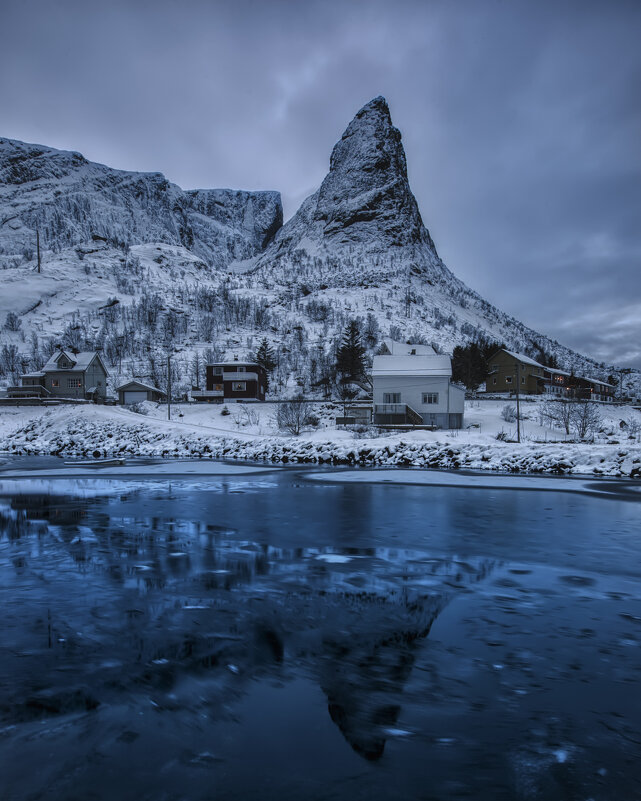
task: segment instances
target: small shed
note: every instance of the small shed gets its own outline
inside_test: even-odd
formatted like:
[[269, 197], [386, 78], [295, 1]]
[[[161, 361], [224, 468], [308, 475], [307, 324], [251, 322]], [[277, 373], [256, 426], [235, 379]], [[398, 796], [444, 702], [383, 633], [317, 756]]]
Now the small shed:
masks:
[[118, 403], [122, 405], [128, 405], [146, 401], [158, 402], [166, 399], [166, 393], [156, 387], [151, 386], [137, 380], [133, 380], [116, 388], [118, 395]]

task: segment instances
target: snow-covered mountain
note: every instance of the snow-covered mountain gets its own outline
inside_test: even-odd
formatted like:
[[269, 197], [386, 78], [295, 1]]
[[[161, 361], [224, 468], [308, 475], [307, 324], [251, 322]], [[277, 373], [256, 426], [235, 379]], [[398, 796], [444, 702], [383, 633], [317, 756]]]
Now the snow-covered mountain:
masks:
[[120, 171], [86, 160], [81, 154], [0, 138], [0, 266], [15, 266], [34, 255], [35, 229], [39, 227], [42, 247], [55, 251], [100, 237], [111, 243], [127, 245], [157, 242], [183, 246], [211, 266], [222, 269], [235, 259], [245, 259], [260, 253], [282, 224], [282, 207], [279, 192], [253, 192], [219, 189], [183, 191], [160, 173], [143, 173]]
[[388, 106], [383, 97], [377, 97], [359, 111], [332, 152], [329, 172], [317, 192], [307, 199], [291, 220], [279, 231], [272, 244], [256, 263], [264, 273], [274, 272], [281, 266], [300, 276], [301, 270], [314, 289], [326, 282], [334, 286], [365, 285], [388, 280], [390, 263], [394, 265], [394, 272], [411, 273], [428, 279], [451, 282], [456, 280], [439, 259], [433, 242], [421, 218], [417, 203], [409, 187], [405, 155], [399, 131], [393, 126]]
[[[331, 154], [329, 172], [319, 188], [284, 226], [279, 193], [208, 190], [183, 191], [160, 175], [122, 172], [88, 162], [81, 155], [0, 139], [0, 262], [4, 291], [0, 297], [0, 326], [9, 311], [21, 314], [21, 323], [0, 331], [0, 339], [18, 347], [24, 363], [34, 364], [58, 340], [83, 349], [103, 347], [107, 360], [125, 377], [135, 374], [156, 380], [153, 351], [171, 348], [183, 354], [183, 374], [174, 378], [186, 387], [199, 379], [192, 369], [195, 354], [235, 355], [252, 350], [265, 335], [278, 351], [279, 389], [288, 382], [309, 390], [328, 372], [336, 342], [348, 319], [359, 319], [371, 349], [382, 335], [425, 342], [445, 351], [483, 336], [539, 359], [541, 352], [555, 356], [562, 367], [605, 379], [614, 369], [568, 349], [497, 309], [460, 281], [441, 261], [410, 188], [400, 132], [393, 125], [386, 99], [377, 96], [357, 113]], [[46, 251], [42, 275], [36, 275], [33, 254], [37, 224]]]

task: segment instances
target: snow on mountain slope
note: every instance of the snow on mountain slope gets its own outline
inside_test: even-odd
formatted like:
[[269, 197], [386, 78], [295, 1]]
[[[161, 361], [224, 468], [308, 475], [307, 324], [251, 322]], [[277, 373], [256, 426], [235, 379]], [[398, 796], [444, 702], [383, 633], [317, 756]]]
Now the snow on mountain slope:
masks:
[[[197, 282], [209, 271], [204, 262], [184, 248], [158, 243], [132, 246], [126, 254], [102, 241], [98, 241], [54, 254], [47, 254], [44, 270], [39, 275], [35, 270], [35, 262], [29, 263], [27, 276], [24, 266], [2, 270], [2, 296], [0, 300], [0, 309], [19, 313], [24, 327], [43, 338], [60, 334], [71, 320], [94, 315], [108, 304], [129, 303], [144, 291], [148, 293], [159, 292], [164, 299], [170, 297], [170, 287], [179, 283], [183, 285]], [[96, 330], [101, 326], [98, 321], [94, 326]]]
[[87, 160], [80, 154], [0, 138], [0, 266], [13, 266], [31, 258], [35, 249], [35, 228], [39, 227], [42, 247], [57, 250], [91, 240], [92, 236], [101, 236], [113, 244], [138, 244], [157, 241], [186, 247], [211, 266], [222, 268], [235, 259], [245, 259], [260, 253], [282, 224], [282, 207], [279, 192], [252, 192], [221, 189], [183, 191], [159, 173], [142, 173], [119, 171]]

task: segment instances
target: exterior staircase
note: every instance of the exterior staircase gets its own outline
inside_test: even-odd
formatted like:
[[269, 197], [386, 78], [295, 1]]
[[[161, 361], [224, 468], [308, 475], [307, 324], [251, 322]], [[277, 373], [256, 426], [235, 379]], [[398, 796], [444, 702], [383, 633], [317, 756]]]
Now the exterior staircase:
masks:
[[389, 425], [399, 425], [424, 426], [422, 416], [411, 407], [406, 404], [397, 403], [391, 404], [374, 404], [374, 421], [376, 424]]

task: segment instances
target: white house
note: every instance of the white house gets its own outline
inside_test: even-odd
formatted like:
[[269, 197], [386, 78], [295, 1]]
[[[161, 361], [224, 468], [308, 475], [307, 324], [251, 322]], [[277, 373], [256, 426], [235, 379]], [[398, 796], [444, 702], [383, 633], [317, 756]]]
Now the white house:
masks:
[[373, 386], [374, 423], [432, 425], [440, 428], [458, 429], [463, 426], [465, 389], [451, 384], [451, 359], [449, 355], [437, 354], [430, 346], [398, 343], [385, 339], [381, 354], [374, 357], [372, 374]]

